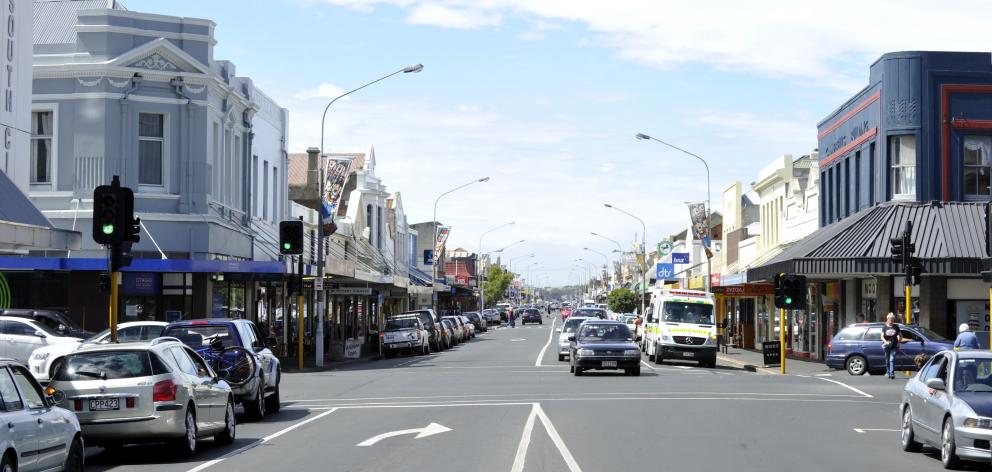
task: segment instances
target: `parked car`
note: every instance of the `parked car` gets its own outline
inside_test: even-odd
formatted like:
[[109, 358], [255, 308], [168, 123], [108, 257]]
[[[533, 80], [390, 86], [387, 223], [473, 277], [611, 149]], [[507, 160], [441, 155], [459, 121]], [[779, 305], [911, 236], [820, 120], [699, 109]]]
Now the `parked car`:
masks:
[[442, 323], [446, 321], [450, 323], [453, 334], [454, 344], [457, 345], [467, 340], [467, 331], [461, 322], [461, 320], [454, 316], [446, 316], [442, 318]]
[[641, 353], [634, 337], [623, 323], [614, 321], [594, 320], [587, 320], [581, 324], [576, 333], [569, 336], [570, 346], [570, 371], [576, 376], [581, 376], [585, 370], [600, 369], [614, 370], [623, 369], [627, 375], [640, 376]]
[[75, 414], [57, 405], [56, 398], [47, 394], [36, 381], [25, 366], [10, 359], [0, 359], [0, 395], [4, 408], [0, 408], [0, 423], [7, 425], [0, 429], [0, 472], [14, 471], [27, 472], [57, 470], [79, 472], [83, 471], [85, 454], [80, 424]]
[[484, 332], [488, 330], [488, 321], [484, 315], [477, 312], [467, 312], [463, 315], [471, 321], [475, 328], [476, 332]]
[[56, 371], [49, 386], [64, 396], [60, 405], [75, 412], [79, 419], [86, 443], [112, 449], [127, 444], [167, 441], [179, 456], [187, 458], [195, 455], [198, 439], [212, 436], [218, 443], [231, 444], [237, 434], [232, 390], [194, 350], [174, 338], [162, 337], [151, 341], [113, 344], [91, 344], [67, 355]]
[[464, 315], [460, 316], [462, 322], [467, 328], [469, 332], [469, 338], [473, 340], [476, 336], [477, 330], [476, 326], [471, 319]]
[[439, 324], [442, 328], [441, 334], [443, 338], [444, 349], [448, 349], [457, 345], [460, 331], [452, 320], [444, 318], [439, 321]]
[[275, 339], [263, 337], [255, 324], [251, 320], [237, 319], [212, 318], [177, 322], [167, 325], [161, 336], [175, 337], [191, 348], [210, 363], [217, 358], [217, 348], [241, 347], [249, 352], [254, 360], [254, 370], [250, 380], [242, 385], [231, 385], [235, 401], [242, 404], [248, 417], [255, 420], [263, 418], [267, 412], [278, 412], [280, 408], [280, 392], [281, 368], [279, 360], [267, 346], [275, 344]]
[[[39, 382], [47, 383], [58, 364], [65, 355], [77, 349], [80, 345], [97, 344], [102, 344], [110, 341], [110, 330], [108, 329], [85, 340], [81, 340], [77, 343], [61, 343], [40, 347], [33, 352], [28, 363], [31, 372]], [[122, 323], [118, 325], [118, 342], [148, 341], [159, 337], [168, 323], [155, 321], [139, 321]]]
[[8, 316], [32, 319], [46, 326], [51, 331], [60, 336], [81, 338], [82, 339], [92, 337], [94, 333], [84, 330], [60, 311], [45, 309], [0, 309], [0, 316]]
[[[836, 334], [827, 347], [828, 351], [825, 362], [828, 367], [847, 370], [849, 374], [856, 375], [881, 373], [885, 371], [885, 361], [881, 335], [884, 323], [880, 322], [851, 324]], [[898, 325], [903, 337], [910, 341], [901, 343], [896, 356], [896, 370], [917, 370], [914, 358], [919, 354], [931, 356], [941, 351], [953, 348], [953, 342], [928, 329], [913, 325]]]
[[425, 309], [421, 310], [415, 310], [402, 313], [402, 315], [414, 314], [419, 318], [424, 329], [428, 331], [429, 335], [429, 344], [432, 351], [439, 352], [446, 347], [442, 335], [443, 328], [440, 326], [438, 317], [432, 309]]
[[559, 345], [558, 361], [562, 361], [570, 355], [570, 343], [569, 338], [574, 335], [577, 329], [583, 322], [590, 318], [580, 317], [571, 317], [565, 321], [562, 328], [557, 328], [556, 331], [559, 332], [558, 347]]
[[428, 332], [424, 328], [418, 316], [414, 315], [401, 315], [388, 318], [382, 335], [382, 353], [387, 357], [392, 357], [401, 352], [408, 352], [423, 355], [431, 354]]
[[23, 364], [27, 364], [32, 354], [36, 349], [46, 346], [58, 344], [78, 344], [81, 340], [75, 337], [61, 336], [51, 330], [45, 325], [32, 319], [16, 317], [0, 316], [0, 357], [11, 358]]
[[486, 330], [492, 327], [498, 327], [501, 321], [499, 311], [494, 309], [487, 309], [483, 311], [483, 316], [486, 321]]
[[542, 313], [539, 309], [535, 308], [528, 308], [523, 310], [521, 318], [521, 324], [524, 325], [528, 323], [537, 323], [543, 325], [543, 318]]
[[945, 468], [956, 468], [962, 459], [986, 463], [990, 462], [990, 443], [992, 436], [992, 355], [989, 351], [969, 350], [954, 351], [948, 350], [934, 355], [904, 386], [900, 408], [902, 419], [901, 444], [904, 451], [919, 451], [924, 443], [940, 450], [941, 460]]

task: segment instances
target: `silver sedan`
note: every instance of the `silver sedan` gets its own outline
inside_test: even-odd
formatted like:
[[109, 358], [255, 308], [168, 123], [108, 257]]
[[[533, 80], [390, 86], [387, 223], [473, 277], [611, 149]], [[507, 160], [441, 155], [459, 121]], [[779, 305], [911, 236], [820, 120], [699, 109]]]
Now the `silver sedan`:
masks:
[[905, 451], [918, 451], [924, 445], [930, 445], [940, 450], [942, 462], [945, 468], [955, 468], [962, 459], [990, 463], [990, 442], [992, 438], [992, 352], [972, 350], [944, 351], [933, 356], [914, 377], [909, 380], [904, 388], [900, 410], [902, 417], [901, 445]]

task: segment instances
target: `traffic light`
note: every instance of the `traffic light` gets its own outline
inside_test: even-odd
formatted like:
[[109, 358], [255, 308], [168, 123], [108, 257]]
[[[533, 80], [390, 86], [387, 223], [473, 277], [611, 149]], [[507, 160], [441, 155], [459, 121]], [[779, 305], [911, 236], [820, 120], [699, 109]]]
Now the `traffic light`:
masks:
[[903, 237], [901, 236], [899, 237], [895, 237], [890, 239], [891, 247], [891, 259], [893, 263], [898, 264], [902, 264], [904, 261], [905, 253], [905, 249], [903, 243]]
[[99, 274], [99, 278], [98, 282], [99, 288], [101, 293], [110, 293], [111, 289], [111, 281], [110, 274], [104, 272]]
[[138, 222], [133, 216], [134, 200], [134, 194], [130, 188], [120, 186], [119, 176], [114, 176], [111, 185], [104, 185], [95, 187], [93, 197], [93, 226], [92, 235], [95, 242], [104, 245], [110, 245], [126, 241], [137, 242], [137, 235], [140, 229], [134, 229]]
[[[128, 224], [129, 233], [126, 239], [133, 243], [140, 241], [140, 236], [141, 227], [140, 218], [134, 216], [129, 226]], [[132, 210], [132, 216], [133, 214], [133, 208]]]
[[111, 271], [115, 272], [124, 267], [130, 266], [133, 260], [133, 256], [131, 252], [133, 243], [130, 241], [124, 241], [115, 245], [115, 246], [111, 252]]
[[299, 220], [288, 220], [286, 221], [281, 221], [279, 227], [279, 248], [281, 254], [290, 255], [299, 255], [303, 253], [304, 233], [303, 222]]
[[805, 276], [799, 275], [786, 275], [783, 282], [785, 299], [783, 308], [797, 310], [805, 309], [807, 304], [807, 294], [806, 290], [807, 280]]
[[775, 275], [774, 280], [774, 306], [777, 308], [785, 308], [785, 294], [784, 279], [787, 274], [781, 273]]
[[909, 265], [908, 272], [909, 277], [909, 281], [912, 285], [916, 285], [920, 284], [921, 280], [921, 276], [925, 271], [925, 270], [921, 262], [917, 259], [913, 258]]

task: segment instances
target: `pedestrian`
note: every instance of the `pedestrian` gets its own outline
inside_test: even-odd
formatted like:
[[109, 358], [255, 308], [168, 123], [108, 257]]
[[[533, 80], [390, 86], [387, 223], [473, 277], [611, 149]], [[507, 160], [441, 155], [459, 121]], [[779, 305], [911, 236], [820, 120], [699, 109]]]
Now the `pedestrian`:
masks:
[[856, 315], [856, 323], [864, 323], [866, 322], [866, 318], [864, 314], [860, 314]]
[[971, 349], [980, 349], [980, 348], [977, 336], [971, 331], [968, 323], [962, 323], [959, 327], [959, 334], [956, 339], [953, 346], [954, 350]]
[[901, 332], [899, 327], [895, 324], [896, 316], [890, 312], [886, 317], [886, 321], [883, 329], [881, 338], [885, 355], [886, 371], [887, 376], [891, 379], [895, 378], [894, 369], [895, 371], [895, 358], [899, 348], [899, 344], [908, 340], [901, 337]]
[[514, 314], [512, 308], [508, 315], [510, 327], [515, 329], [515, 319]]

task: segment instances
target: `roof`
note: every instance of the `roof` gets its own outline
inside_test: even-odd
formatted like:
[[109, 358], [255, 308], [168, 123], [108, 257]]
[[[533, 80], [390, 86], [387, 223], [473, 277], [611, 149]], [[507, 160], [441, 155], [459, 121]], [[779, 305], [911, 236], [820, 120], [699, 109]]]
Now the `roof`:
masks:
[[289, 163], [287, 172], [288, 184], [291, 185], [307, 185], [307, 177], [308, 155], [307, 153], [290, 153], [287, 155]]
[[21, 224], [45, 227], [51, 227], [50, 223], [28, 198], [7, 176], [4, 172], [0, 172], [0, 201], [4, 202], [0, 207], [0, 221], [7, 221]]
[[906, 222], [912, 222], [914, 228], [911, 241], [915, 246], [914, 256], [920, 259], [927, 273], [942, 274], [976, 274], [981, 271], [986, 257], [986, 203], [974, 202], [888, 202], [864, 210], [816, 231], [759, 267], [748, 270], [748, 281], [771, 280], [776, 273], [821, 274], [856, 274], [903, 273], [891, 260], [891, 238], [901, 235]]
[[33, 23], [32, 28], [33, 44], [71, 44], [76, 42], [75, 26], [78, 20], [78, 10], [103, 9], [126, 10], [120, 3], [114, 0], [34, 0], [33, 5]]

